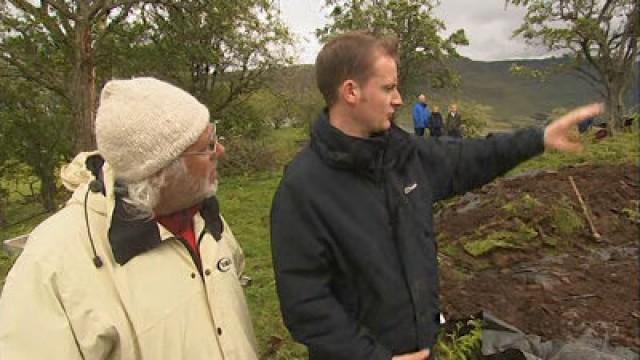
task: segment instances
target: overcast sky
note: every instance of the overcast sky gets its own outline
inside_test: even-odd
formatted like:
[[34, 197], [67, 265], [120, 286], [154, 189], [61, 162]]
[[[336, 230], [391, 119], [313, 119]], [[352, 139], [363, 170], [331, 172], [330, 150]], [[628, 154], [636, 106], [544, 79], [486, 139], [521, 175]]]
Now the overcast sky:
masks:
[[[465, 31], [471, 45], [458, 48], [460, 54], [475, 60], [491, 61], [495, 60], [523, 58], [536, 58], [543, 57], [547, 52], [543, 49], [537, 49], [526, 45], [522, 39], [511, 39], [511, 33], [520, 25], [525, 10], [511, 6], [505, 10], [505, 0], [441, 0], [441, 4], [436, 10], [436, 16], [444, 21], [448, 31], [444, 35], [461, 28]], [[279, 0], [283, 19], [298, 38], [299, 63], [313, 63], [320, 46], [314, 34], [315, 29], [325, 24], [327, 11], [323, 8], [324, 0]]]

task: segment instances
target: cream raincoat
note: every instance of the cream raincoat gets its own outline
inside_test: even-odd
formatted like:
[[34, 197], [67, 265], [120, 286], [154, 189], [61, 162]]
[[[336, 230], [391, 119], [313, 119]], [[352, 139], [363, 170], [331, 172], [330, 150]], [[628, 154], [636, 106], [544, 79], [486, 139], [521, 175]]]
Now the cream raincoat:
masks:
[[[194, 216], [195, 233], [200, 239], [201, 269], [196, 265], [187, 247], [167, 230], [154, 222], [133, 221], [124, 218], [113, 189], [113, 180], [106, 163], [103, 168], [105, 193], [87, 191], [90, 174], [84, 167], [85, 153], [63, 170], [63, 183], [69, 188], [75, 188], [72, 198], [64, 208], [37, 227], [31, 234], [25, 248], [8, 276], [0, 301], [0, 359], [150, 359], [154, 360], [167, 359], [228, 359], [249, 360], [257, 358], [256, 344], [242, 288], [239, 281], [244, 265], [243, 254], [228, 226], [217, 214], [217, 202], [213, 211], [204, 204], [202, 211]], [[97, 254], [104, 263], [100, 268], [95, 265], [88, 230], [93, 238]], [[85, 220], [85, 195], [88, 225]]]

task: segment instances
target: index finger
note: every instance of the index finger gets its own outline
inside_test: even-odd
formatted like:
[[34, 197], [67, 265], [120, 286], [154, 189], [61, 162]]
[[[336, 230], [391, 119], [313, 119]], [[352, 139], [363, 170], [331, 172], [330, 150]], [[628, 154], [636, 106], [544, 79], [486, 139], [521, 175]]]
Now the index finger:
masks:
[[558, 121], [562, 121], [567, 126], [575, 125], [587, 119], [594, 117], [603, 113], [605, 108], [604, 103], [593, 103], [588, 105], [576, 108], [558, 119]]

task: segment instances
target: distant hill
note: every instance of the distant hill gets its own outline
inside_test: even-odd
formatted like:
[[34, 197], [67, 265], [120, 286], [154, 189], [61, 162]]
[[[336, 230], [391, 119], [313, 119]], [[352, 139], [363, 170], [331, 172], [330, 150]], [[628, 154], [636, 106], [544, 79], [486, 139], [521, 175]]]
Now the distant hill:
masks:
[[[548, 113], [559, 107], [569, 108], [600, 99], [597, 92], [574, 74], [569, 73], [552, 77], [543, 82], [511, 74], [510, 67], [515, 63], [535, 68], [544, 68], [559, 63], [560, 59], [524, 60], [514, 60], [489, 62], [475, 61], [463, 58], [453, 61], [452, 66], [462, 76], [462, 85], [457, 89], [432, 89], [420, 79], [411, 80], [404, 87], [403, 97], [405, 104], [399, 115], [399, 122], [409, 127], [411, 106], [415, 101], [415, 95], [421, 92], [427, 93], [431, 103], [438, 104], [441, 108], [446, 109], [447, 104], [453, 101], [473, 101], [493, 107], [494, 112], [493, 128], [518, 127], [534, 124], [535, 113]], [[302, 93], [309, 94], [316, 93], [314, 69], [313, 65], [296, 65], [282, 70], [282, 74], [274, 77], [273, 86], [280, 89], [286, 89], [298, 95]], [[464, 108], [460, 110], [464, 113]]]
[[[424, 91], [430, 92], [434, 101], [446, 103], [460, 99], [464, 101], [473, 101], [493, 107], [495, 120], [515, 126], [529, 125], [534, 121], [532, 117], [537, 113], [550, 111], [555, 108], [562, 107], [569, 108], [582, 104], [598, 100], [599, 96], [593, 88], [573, 74], [569, 73], [553, 76], [542, 82], [522, 76], [511, 74], [510, 69], [514, 63], [537, 69], [545, 68], [558, 64], [559, 60], [555, 59], [533, 60], [515, 60], [486, 62], [461, 59], [454, 62], [452, 66], [462, 76], [462, 83], [459, 89], [431, 90], [427, 87]], [[416, 83], [410, 84], [409, 89], [417, 89]], [[405, 102], [413, 99], [407, 98]]]

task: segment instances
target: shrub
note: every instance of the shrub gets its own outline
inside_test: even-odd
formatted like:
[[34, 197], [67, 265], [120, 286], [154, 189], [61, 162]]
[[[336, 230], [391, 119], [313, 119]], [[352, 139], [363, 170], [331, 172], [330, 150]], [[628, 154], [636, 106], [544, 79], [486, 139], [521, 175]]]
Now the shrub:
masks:
[[226, 150], [224, 158], [220, 162], [218, 167], [223, 175], [244, 175], [255, 172], [275, 169], [278, 163], [275, 149], [267, 145], [265, 140], [258, 140], [244, 136], [238, 136], [225, 139], [224, 144]]
[[473, 320], [468, 320], [466, 324], [457, 323], [455, 329], [451, 332], [442, 333], [435, 348], [435, 353], [439, 359], [454, 360], [463, 360], [476, 359], [480, 358], [482, 343], [482, 322], [478, 319]]

